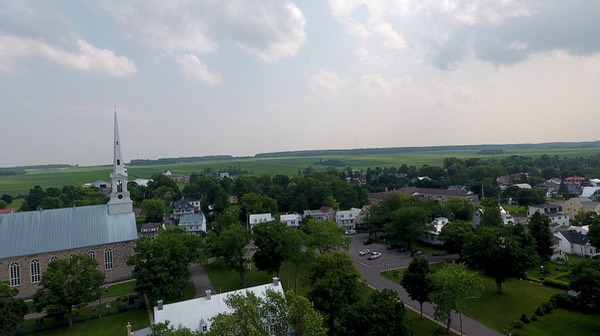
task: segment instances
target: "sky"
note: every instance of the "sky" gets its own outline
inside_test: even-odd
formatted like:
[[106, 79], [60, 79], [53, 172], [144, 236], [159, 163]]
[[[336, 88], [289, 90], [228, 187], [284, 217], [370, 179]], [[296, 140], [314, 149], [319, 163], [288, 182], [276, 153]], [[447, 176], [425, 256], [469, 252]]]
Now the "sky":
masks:
[[301, 0], [168, 0], [38, 1], [0, 0], [0, 141], [3, 145], [0, 167], [56, 163], [87, 165], [112, 163], [113, 117], [116, 107], [124, 160], [215, 155], [247, 156], [274, 151], [483, 144], [530, 143], [598, 140], [600, 88], [600, 1], [578, 0], [469, 1], [465, 0]]

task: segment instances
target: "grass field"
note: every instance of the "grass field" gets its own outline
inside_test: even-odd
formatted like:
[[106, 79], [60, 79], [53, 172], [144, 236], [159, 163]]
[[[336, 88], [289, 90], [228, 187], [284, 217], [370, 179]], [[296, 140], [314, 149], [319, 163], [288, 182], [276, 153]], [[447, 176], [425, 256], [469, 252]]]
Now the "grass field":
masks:
[[[147, 178], [154, 174], [169, 170], [174, 173], [188, 175], [194, 172], [202, 172], [204, 168], [209, 167], [215, 170], [226, 170], [231, 166], [236, 166], [243, 170], [251, 171], [258, 175], [273, 175], [277, 174], [292, 175], [305, 168], [310, 166], [318, 170], [325, 170], [329, 167], [317, 164], [320, 159], [332, 159], [340, 161], [345, 165], [341, 168], [350, 167], [363, 170], [367, 168], [399, 166], [403, 164], [412, 165], [419, 167], [425, 164], [436, 166], [442, 165], [444, 158], [455, 157], [463, 159], [472, 158], [495, 158], [500, 159], [513, 155], [519, 155], [533, 157], [539, 157], [544, 154], [555, 155], [562, 157], [586, 157], [600, 153], [600, 149], [596, 147], [589, 148], [555, 148], [540, 150], [505, 150], [505, 153], [496, 155], [480, 155], [478, 149], [426, 151], [427, 150], [392, 154], [364, 155], [333, 155], [298, 157], [257, 158], [249, 157], [180, 164], [145, 166], [128, 166], [130, 181], [139, 178]], [[62, 169], [29, 170], [26, 175], [10, 176], [0, 176], [0, 194], [9, 194], [14, 196], [27, 193], [29, 189], [36, 185], [44, 187], [61, 187], [65, 185], [80, 185], [98, 180], [108, 180], [112, 167], [108, 166], [81, 167]]]

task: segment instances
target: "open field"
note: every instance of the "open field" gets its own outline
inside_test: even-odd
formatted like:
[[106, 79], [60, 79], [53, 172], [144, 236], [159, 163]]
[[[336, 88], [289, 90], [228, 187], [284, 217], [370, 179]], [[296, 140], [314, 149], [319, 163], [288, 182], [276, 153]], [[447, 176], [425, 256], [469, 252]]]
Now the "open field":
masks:
[[[320, 159], [339, 160], [345, 165], [337, 168], [349, 167], [364, 170], [368, 168], [399, 166], [403, 164], [419, 167], [425, 164], [429, 165], [440, 166], [445, 158], [454, 157], [465, 159], [469, 158], [500, 159], [513, 155], [539, 157], [544, 154], [563, 157], [587, 157], [600, 153], [600, 149], [596, 147], [590, 148], [545, 148], [541, 150], [505, 150], [504, 154], [490, 155], [479, 154], [479, 149], [467, 150], [427, 150], [388, 154], [332, 155], [307, 156], [274, 157], [268, 158], [258, 157], [249, 157], [168, 165], [134, 166], [128, 167], [130, 180], [138, 178], [147, 178], [154, 174], [169, 170], [176, 174], [188, 175], [194, 172], [202, 172], [204, 168], [209, 167], [217, 171], [221, 170], [226, 171], [231, 165], [252, 172], [256, 175], [273, 175], [277, 174], [294, 175], [299, 171], [310, 166], [318, 170], [326, 170], [329, 166], [319, 165]], [[0, 176], [0, 194], [9, 194], [14, 196], [27, 193], [33, 186], [39, 185], [44, 188], [51, 187], [61, 187], [65, 185], [80, 185], [98, 180], [108, 181], [112, 166], [79, 167], [64, 169], [57, 169], [29, 170], [26, 175], [10, 176]]]

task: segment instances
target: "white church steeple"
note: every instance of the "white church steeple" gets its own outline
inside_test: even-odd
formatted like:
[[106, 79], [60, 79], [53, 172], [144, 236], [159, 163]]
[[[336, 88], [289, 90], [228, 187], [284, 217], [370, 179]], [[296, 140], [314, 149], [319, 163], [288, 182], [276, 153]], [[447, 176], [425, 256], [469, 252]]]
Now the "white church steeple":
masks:
[[115, 108], [114, 121], [114, 149], [113, 170], [110, 175], [112, 188], [108, 205], [108, 211], [110, 215], [129, 213], [133, 212], [132, 201], [130, 198], [130, 194], [127, 189], [127, 170], [124, 164], [121, 152], [121, 146], [118, 129], [117, 118]]

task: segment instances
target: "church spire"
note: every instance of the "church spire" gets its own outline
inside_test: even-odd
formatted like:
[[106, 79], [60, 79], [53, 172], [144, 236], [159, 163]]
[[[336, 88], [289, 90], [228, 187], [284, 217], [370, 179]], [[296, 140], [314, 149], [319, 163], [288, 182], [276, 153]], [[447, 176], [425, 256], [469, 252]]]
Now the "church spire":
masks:
[[130, 213], [133, 211], [132, 206], [132, 200], [130, 199], [130, 195], [127, 189], [127, 180], [128, 174], [122, 158], [121, 145], [119, 135], [116, 111], [116, 107], [115, 106], [114, 121], [114, 147], [113, 170], [110, 175], [112, 190], [111, 188], [110, 199], [108, 205], [108, 210], [111, 215], [115, 214]]

